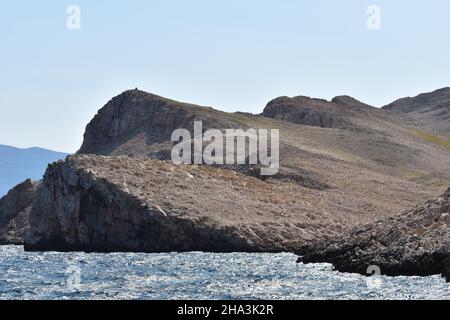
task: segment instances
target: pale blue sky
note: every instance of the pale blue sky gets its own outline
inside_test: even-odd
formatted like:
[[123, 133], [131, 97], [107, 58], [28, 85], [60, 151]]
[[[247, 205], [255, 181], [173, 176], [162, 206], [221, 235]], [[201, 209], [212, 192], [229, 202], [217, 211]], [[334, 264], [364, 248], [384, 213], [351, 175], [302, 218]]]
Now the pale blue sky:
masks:
[[[268, 100], [283, 95], [306, 95], [328, 99], [341, 94], [348, 94], [376, 106], [381, 106], [395, 99], [450, 85], [450, 1], [446, 0], [381, 0], [377, 1], [355, 0], [266, 1], [262, 0], [178, 0], [115, 0], [39, 0], [2, 0], [0, 6], [0, 143], [22, 147], [37, 146], [73, 153], [81, 144], [85, 125], [110, 98], [127, 89], [135, 87], [174, 99], [210, 106], [229, 111], [261, 112]], [[378, 4], [382, 11], [382, 30], [372, 31], [366, 27], [367, 7], [372, 4]], [[71, 3], [81, 7], [81, 31], [69, 31], [66, 26], [66, 9]]]

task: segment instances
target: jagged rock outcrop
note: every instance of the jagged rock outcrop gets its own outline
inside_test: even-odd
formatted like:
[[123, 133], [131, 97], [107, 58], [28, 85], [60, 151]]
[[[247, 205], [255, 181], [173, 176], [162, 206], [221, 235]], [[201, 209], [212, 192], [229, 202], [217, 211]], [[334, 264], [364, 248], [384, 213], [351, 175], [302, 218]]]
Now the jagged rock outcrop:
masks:
[[367, 105], [349, 96], [339, 96], [334, 98], [330, 101], [301, 96], [291, 98], [287, 97], [280, 97], [273, 100], [268, 103], [262, 114], [264, 116], [279, 120], [289, 121], [297, 124], [327, 128], [345, 128], [354, 127], [355, 125], [351, 118], [355, 116], [355, 112], [366, 111], [374, 108]]
[[335, 239], [307, 245], [301, 249], [299, 253], [302, 257], [298, 260], [306, 263], [323, 262], [332, 263], [338, 271], [366, 274], [367, 268], [372, 265], [380, 266], [382, 274], [395, 276], [400, 275], [416, 275], [423, 276], [441, 274], [450, 282], [450, 188], [441, 197], [427, 202], [423, 207], [419, 207], [400, 216], [375, 223], [362, 228], [358, 228]]
[[39, 182], [34, 182], [30, 180], [26, 180], [9, 191], [8, 194], [0, 199], [0, 245], [9, 245], [14, 244], [18, 245], [23, 244], [24, 235], [29, 225], [28, 223], [30, 210], [38, 188]]

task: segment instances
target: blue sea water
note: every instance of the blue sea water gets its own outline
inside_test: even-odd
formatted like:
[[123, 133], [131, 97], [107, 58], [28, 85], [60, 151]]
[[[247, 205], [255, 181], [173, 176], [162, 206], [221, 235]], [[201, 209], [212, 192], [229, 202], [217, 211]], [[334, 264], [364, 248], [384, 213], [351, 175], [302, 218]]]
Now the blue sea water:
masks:
[[295, 255], [286, 253], [276, 254], [252, 254], [242, 253], [220, 254], [195, 252], [191, 253], [175, 253], [153, 254], [130, 253], [97, 254], [75, 253], [26, 253], [21, 246], [2, 246], [0, 250], [0, 299], [446, 299], [450, 299], [450, 286], [440, 276], [422, 277], [383, 277], [369, 278], [354, 274], [344, 274], [333, 271], [332, 266], [327, 264], [297, 265]]

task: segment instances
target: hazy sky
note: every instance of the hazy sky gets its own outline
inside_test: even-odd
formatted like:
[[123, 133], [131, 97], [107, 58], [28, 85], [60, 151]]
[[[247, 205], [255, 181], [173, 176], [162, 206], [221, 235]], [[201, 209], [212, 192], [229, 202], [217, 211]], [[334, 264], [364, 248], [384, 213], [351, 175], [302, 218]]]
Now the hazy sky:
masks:
[[[382, 106], [398, 98], [450, 85], [450, 0], [382, 0], [376, 1], [354, 0], [291, 0], [273, 1], [253, 0], [181, 0], [177, 1], [127, 0], [78, 0], [66, 1], [44, 0], [0, 0], [0, 143], [22, 147], [37, 146], [68, 152], [75, 152], [81, 144], [85, 125], [109, 99], [127, 89], [135, 87], [174, 99], [210, 106], [229, 111], [261, 112], [268, 101], [282, 95], [306, 95], [328, 99], [341, 94], [348, 94], [375, 106]], [[375, 3], [381, 8], [381, 30], [369, 30], [367, 26], [367, 7]], [[77, 4], [81, 10], [81, 30], [67, 29], [67, 6]]]

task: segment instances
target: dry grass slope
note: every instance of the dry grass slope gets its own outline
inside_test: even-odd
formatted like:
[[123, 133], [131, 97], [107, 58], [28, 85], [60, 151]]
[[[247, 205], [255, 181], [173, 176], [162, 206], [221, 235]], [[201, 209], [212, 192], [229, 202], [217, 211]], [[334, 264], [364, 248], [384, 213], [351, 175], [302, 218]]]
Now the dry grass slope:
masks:
[[450, 140], [425, 132], [417, 130], [416, 131], [416, 135], [425, 140], [444, 147], [445, 148], [450, 150]]

